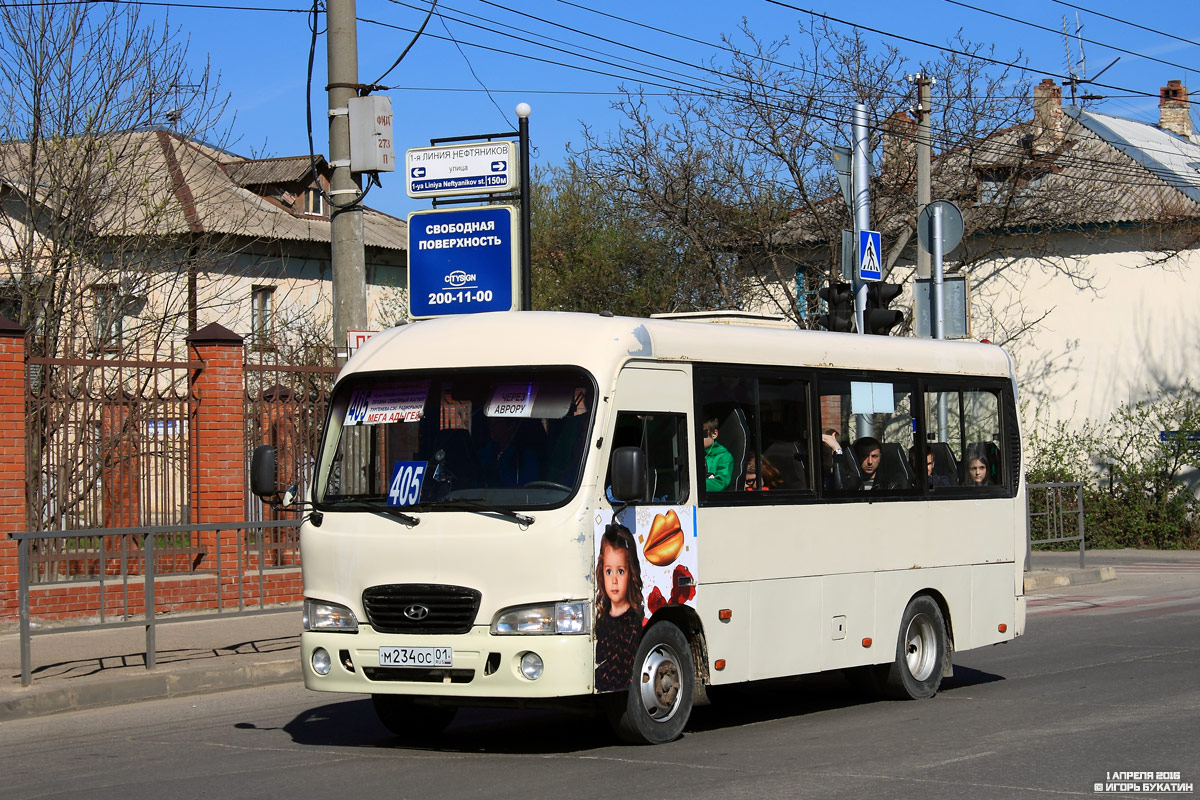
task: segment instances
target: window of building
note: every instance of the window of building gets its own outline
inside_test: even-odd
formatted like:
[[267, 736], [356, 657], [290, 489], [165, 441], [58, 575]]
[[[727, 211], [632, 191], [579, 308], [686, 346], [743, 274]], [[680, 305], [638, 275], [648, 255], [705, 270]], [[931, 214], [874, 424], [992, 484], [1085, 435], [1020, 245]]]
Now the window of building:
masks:
[[123, 325], [126, 302], [119, 286], [111, 284], [98, 284], [93, 287], [95, 349], [99, 352], [115, 352], [120, 351], [124, 332]]
[[304, 199], [304, 213], [312, 215], [325, 216], [326, 212], [325, 199], [320, 189], [313, 187], [305, 190]]
[[252, 290], [251, 303], [251, 340], [258, 349], [264, 349], [273, 345], [273, 295], [275, 290], [275, 286], [253, 286]]

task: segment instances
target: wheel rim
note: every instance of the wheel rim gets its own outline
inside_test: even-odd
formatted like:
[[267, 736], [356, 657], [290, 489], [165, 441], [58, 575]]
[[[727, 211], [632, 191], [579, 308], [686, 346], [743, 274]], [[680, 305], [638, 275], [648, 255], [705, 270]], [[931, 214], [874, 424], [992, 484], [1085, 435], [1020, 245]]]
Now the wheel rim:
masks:
[[933, 622], [930, 617], [924, 614], [917, 614], [909, 622], [905, 637], [905, 660], [910, 673], [917, 681], [926, 681], [933, 675], [937, 657], [937, 639]]
[[678, 656], [673, 648], [665, 644], [659, 644], [650, 650], [642, 664], [639, 676], [639, 695], [642, 706], [650, 718], [657, 722], [665, 722], [675, 715], [680, 705], [681, 685]]

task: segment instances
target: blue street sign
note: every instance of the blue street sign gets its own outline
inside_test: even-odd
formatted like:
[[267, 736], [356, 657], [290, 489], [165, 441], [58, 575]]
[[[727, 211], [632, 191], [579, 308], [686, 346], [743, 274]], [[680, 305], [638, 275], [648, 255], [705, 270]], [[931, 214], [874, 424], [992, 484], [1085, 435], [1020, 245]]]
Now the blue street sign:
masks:
[[454, 209], [437, 209], [414, 212], [409, 215], [409, 260], [408, 277], [410, 314], [414, 319], [462, 314], [513, 310], [517, 301], [517, 245], [516, 216], [514, 207], [497, 205]]
[[876, 231], [864, 230], [859, 232], [858, 261], [858, 271], [860, 279], [866, 281], [882, 281], [881, 234]]

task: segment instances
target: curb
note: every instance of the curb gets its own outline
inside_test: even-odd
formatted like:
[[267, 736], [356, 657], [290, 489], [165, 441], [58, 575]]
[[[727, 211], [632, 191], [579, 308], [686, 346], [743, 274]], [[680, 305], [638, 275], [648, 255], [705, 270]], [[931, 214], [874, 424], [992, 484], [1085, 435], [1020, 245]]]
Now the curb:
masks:
[[302, 681], [300, 662], [293, 656], [289, 659], [216, 669], [201, 669], [170, 672], [162, 671], [148, 671], [143, 675], [124, 677], [73, 686], [32, 687], [22, 690], [22, 696], [0, 699], [0, 722], [36, 717], [70, 711], [126, 704], [140, 701], [182, 696]]
[[1110, 566], [1068, 570], [1040, 570], [1025, 574], [1023, 583], [1025, 592], [1058, 587], [1105, 582], [1115, 580], [1116, 576], [1115, 569]]

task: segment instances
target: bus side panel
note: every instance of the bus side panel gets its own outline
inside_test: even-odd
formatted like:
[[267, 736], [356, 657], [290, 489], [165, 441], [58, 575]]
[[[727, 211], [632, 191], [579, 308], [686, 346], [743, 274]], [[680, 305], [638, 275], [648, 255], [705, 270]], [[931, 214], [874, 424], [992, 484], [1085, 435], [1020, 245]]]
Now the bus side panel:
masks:
[[[973, 594], [971, 640], [969, 646], [965, 640], [956, 642], [958, 649], [984, 646], [1012, 639], [1018, 631], [1017, 622], [1018, 604], [1012, 594], [1013, 564], [990, 564], [972, 566], [972, 588]], [[1004, 633], [998, 629], [1002, 625], [1005, 629]]]
[[751, 598], [752, 616], [751, 645], [754, 653], [750, 671], [751, 680], [815, 672], [821, 669], [821, 633], [825, 627], [822, 623], [822, 578], [799, 578], [756, 582], [752, 584]]
[[[751, 640], [753, 620], [750, 583], [724, 584], [701, 584], [697, 590], [697, 604], [705, 634], [709, 661], [710, 681], [714, 686], [748, 681], [751, 677]], [[729, 619], [722, 621], [719, 617], [720, 609], [729, 609], [732, 613]], [[725, 669], [716, 669], [716, 661], [725, 660]]]
[[821, 580], [823, 602], [816, 642], [820, 643], [822, 661], [816, 668], [803, 671], [827, 670], [874, 663], [874, 644], [870, 649], [863, 646], [863, 639], [879, 640], [875, 617], [876, 607], [876, 574], [867, 572], [824, 576]]
[[958, 567], [883, 572], [876, 576], [876, 615], [878, 635], [872, 647], [874, 663], [888, 663], [895, 659], [901, 621], [906, 606], [914, 596], [923, 592], [941, 596], [944, 601], [951, 633], [956, 650], [971, 648], [972, 632], [972, 570]]

